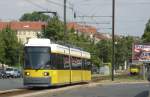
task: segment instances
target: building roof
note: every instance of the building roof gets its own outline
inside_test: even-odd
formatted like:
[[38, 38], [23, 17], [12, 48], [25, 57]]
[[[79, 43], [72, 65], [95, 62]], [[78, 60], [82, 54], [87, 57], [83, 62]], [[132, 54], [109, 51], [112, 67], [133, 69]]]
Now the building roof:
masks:
[[7, 22], [1, 22], [0, 20], [0, 30], [1, 30], [7, 27], [8, 26], [10, 26], [11, 29], [16, 30], [41, 30], [43, 25], [45, 25], [45, 23], [43, 22], [21, 22], [17, 21]]
[[97, 38], [101, 40], [107, 40], [112, 38], [107, 35], [100, 33], [96, 33], [95, 32], [94, 37]]
[[67, 24], [67, 26], [69, 29], [73, 29], [72, 28], [76, 30], [77, 31], [85, 33], [89, 33], [89, 32], [94, 34], [95, 32], [96, 34], [97, 30], [95, 27], [87, 25], [82, 25], [78, 24], [75, 22], [71, 22]]

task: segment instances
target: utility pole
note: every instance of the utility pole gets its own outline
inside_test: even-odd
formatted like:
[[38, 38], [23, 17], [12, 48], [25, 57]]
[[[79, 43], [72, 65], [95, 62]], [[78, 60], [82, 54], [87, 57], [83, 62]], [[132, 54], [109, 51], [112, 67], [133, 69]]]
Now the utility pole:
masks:
[[66, 0], [64, 0], [64, 43], [66, 40], [67, 31], [66, 22]]
[[115, 44], [114, 46], [115, 38], [115, 33], [114, 35], [115, 31], [115, 0], [112, 0], [112, 81], [114, 81], [114, 74], [115, 60]]

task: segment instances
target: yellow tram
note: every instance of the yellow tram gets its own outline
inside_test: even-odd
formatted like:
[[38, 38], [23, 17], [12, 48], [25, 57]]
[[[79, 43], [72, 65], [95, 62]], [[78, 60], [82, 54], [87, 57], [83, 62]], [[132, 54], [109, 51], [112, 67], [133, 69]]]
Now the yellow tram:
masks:
[[91, 67], [89, 60], [91, 56], [90, 57], [90, 53], [77, 49], [53, 43], [48, 39], [29, 39], [28, 43], [26, 44], [25, 45], [25, 55], [24, 74], [24, 78], [23, 76], [24, 81], [24, 85], [27, 86], [35, 87], [38, 86], [48, 86], [59, 85], [75, 83], [83, 82], [87, 82], [91, 80], [91, 74], [90, 65]]
[[131, 65], [129, 69], [130, 74], [132, 75], [136, 75], [140, 73], [140, 66], [138, 65]]

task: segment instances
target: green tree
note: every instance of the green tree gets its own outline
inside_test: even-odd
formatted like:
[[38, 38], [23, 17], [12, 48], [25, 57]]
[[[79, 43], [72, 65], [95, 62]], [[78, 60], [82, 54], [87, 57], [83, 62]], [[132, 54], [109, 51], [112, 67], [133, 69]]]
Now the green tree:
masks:
[[59, 40], [63, 40], [64, 35], [63, 34], [64, 29], [63, 31], [64, 27], [63, 29], [63, 22], [58, 19], [58, 17], [54, 17], [52, 18], [51, 18], [47, 25], [48, 26], [45, 26], [41, 34], [42, 35], [37, 35], [40, 37], [48, 38], [52, 40], [58, 41]]
[[20, 21], [45, 21], [45, 22], [49, 21], [50, 18], [51, 17], [42, 13], [39, 13], [35, 11], [35, 12], [30, 13], [26, 13], [21, 16]]
[[0, 32], [1, 34], [1, 38], [3, 42], [3, 44], [2, 44], [4, 48], [4, 53], [5, 55], [3, 59], [3, 62], [8, 65], [14, 66], [19, 63], [18, 56], [20, 56], [21, 53], [20, 52], [21, 49], [19, 48], [22, 46], [20, 42], [19, 44], [16, 34], [16, 31], [15, 31], [11, 29], [10, 28], [9, 26], [7, 27]]
[[4, 59], [5, 61], [5, 43], [2, 36], [4, 35], [0, 32], [0, 63], [4, 64], [5, 63]]
[[150, 42], [150, 18], [146, 25], [144, 32], [143, 36], [142, 34], [142, 39], [144, 43]]
[[97, 43], [98, 54], [99, 53], [98, 55], [101, 60], [106, 63], [109, 62], [111, 62], [112, 54], [112, 48], [111, 50], [112, 46], [111, 43], [113, 43], [109, 40], [103, 40]]
[[128, 60], [132, 58], [132, 45], [135, 41], [134, 37], [129, 36], [118, 38], [117, 39], [115, 46], [115, 64], [117, 69], [118, 67], [124, 65], [124, 62], [127, 61], [128, 63]]
[[[115, 68], [119, 68], [117, 67], [124, 65], [124, 62], [130, 60], [128, 59], [132, 58], [132, 45], [135, 41], [134, 37], [128, 36], [126, 37], [116, 37], [115, 46]], [[97, 52], [100, 59], [105, 63], [111, 62], [112, 60], [112, 41], [110, 40], [103, 40], [97, 43], [97, 48], [95, 49], [99, 50]]]

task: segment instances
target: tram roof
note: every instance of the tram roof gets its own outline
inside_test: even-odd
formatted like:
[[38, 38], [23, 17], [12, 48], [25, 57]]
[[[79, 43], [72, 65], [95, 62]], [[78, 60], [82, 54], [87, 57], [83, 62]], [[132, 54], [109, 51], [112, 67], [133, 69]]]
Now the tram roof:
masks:
[[26, 48], [28, 46], [36, 46], [40, 47], [38, 46], [43, 47], [50, 47], [51, 48], [51, 52], [53, 53], [57, 53], [67, 55], [72, 55], [70, 56], [85, 58], [90, 59], [91, 56], [89, 55], [91, 54], [85, 51], [74, 48], [69, 48], [69, 47], [54, 43], [51, 43], [50, 39], [38, 38], [31, 38], [33, 39], [28, 39], [30, 40], [26, 43], [28, 44], [25, 44]]

